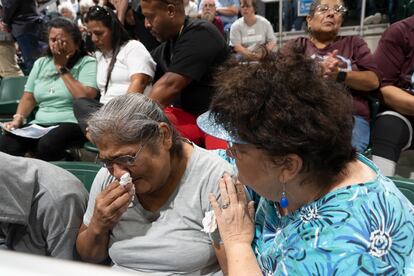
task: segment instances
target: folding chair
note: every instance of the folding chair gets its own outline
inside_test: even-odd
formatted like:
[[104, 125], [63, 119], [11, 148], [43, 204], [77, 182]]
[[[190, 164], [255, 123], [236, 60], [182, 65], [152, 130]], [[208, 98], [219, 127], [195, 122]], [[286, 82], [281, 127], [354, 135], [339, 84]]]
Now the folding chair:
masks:
[[0, 114], [3, 120], [10, 120], [15, 113], [20, 99], [23, 94], [25, 85], [27, 80], [27, 76], [20, 76], [18, 77], [7, 77], [2, 79], [0, 85]]

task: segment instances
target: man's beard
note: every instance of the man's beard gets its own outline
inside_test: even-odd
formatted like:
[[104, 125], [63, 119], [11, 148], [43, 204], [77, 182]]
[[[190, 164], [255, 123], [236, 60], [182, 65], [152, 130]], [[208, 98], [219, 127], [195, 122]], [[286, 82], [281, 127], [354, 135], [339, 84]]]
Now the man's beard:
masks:
[[203, 19], [207, 20], [211, 22], [214, 20], [215, 16], [214, 14], [207, 12], [209, 13], [203, 13], [201, 17]]

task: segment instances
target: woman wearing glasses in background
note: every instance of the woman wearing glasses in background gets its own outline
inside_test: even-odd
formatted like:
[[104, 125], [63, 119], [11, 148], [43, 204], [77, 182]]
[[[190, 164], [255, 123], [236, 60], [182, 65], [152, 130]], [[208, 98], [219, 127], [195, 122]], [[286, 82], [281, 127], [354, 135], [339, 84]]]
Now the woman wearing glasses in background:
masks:
[[74, 102], [74, 108], [75, 114], [83, 131], [85, 131], [87, 118], [95, 111], [114, 97], [128, 93], [144, 93], [145, 89], [150, 85], [154, 74], [156, 65], [151, 56], [142, 43], [136, 40], [130, 39], [128, 33], [118, 19], [116, 15], [111, 9], [100, 6], [93, 6], [89, 10], [85, 18], [88, 33], [91, 35], [91, 39], [98, 50], [95, 54], [97, 61], [97, 83], [100, 93], [100, 100], [88, 99], [80, 99]]
[[[223, 254], [222, 247], [212, 245], [209, 235], [201, 231], [203, 227], [202, 221], [205, 214], [211, 207], [206, 196], [208, 193], [218, 194], [217, 182], [226, 171], [230, 172], [233, 168], [217, 155], [200, 148], [179, 135], [165, 116], [162, 109], [155, 102], [140, 94], [129, 94], [113, 98], [88, 120], [88, 133], [99, 150], [99, 155], [105, 167], [97, 175], [91, 189], [88, 206], [77, 240], [77, 249], [82, 259], [89, 262], [100, 263], [110, 257], [114, 268], [136, 272], [146, 272], [158, 275], [222, 275], [217, 259]], [[120, 177], [128, 172], [133, 182], [125, 186], [120, 185]]]
[[[217, 91], [211, 102], [211, 115], [201, 115], [198, 119], [199, 126], [208, 134], [233, 142], [228, 152], [236, 161], [239, 182], [234, 185], [231, 177], [225, 176], [220, 181], [221, 201], [225, 204], [220, 207], [214, 195], [210, 195], [227, 258], [229, 276], [287, 275], [414, 275], [414, 207], [401, 193], [391, 180], [387, 179], [372, 162], [360, 154], [356, 154], [351, 142], [353, 124], [351, 98], [343, 87], [330, 80], [321, 79], [322, 69], [314, 61], [297, 52], [286, 55], [279, 54], [259, 63], [240, 64], [227, 67], [217, 74]], [[248, 203], [242, 184], [248, 186], [253, 202]]]
[[352, 141], [354, 147], [360, 152], [364, 152], [369, 143], [370, 133], [370, 128], [369, 124], [370, 114], [368, 103], [366, 97], [370, 91], [377, 89], [379, 86], [379, 75], [372, 54], [365, 41], [361, 38], [357, 36], [339, 36], [338, 33], [342, 24], [346, 9], [342, 0], [319, 0], [312, 3], [310, 8], [310, 12], [306, 19], [308, 25], [309, 37], [302, 37], [289, 41], [284, 48], [291, 48], [295, 45], [300, 45], [304, 50], [305, 55], [319, 60], [323, 66], [324, 70], [324, 77], [332, 79], [345, 85], [350, 91], [353, 97], [353, 103], [354, 125]]

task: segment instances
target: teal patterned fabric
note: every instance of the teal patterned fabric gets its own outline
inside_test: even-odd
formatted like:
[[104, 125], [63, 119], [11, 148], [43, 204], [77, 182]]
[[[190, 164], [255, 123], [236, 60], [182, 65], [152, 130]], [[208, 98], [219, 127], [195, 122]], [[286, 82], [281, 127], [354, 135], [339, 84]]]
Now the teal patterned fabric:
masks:
[[358, 159], [373, 169], [377, 175], [375, 181], [354, 185], [333, 191], [322, 198], [302, 207], [286, 216], [281, 217], [274, 203], [259, 197], [252, 192], [251, 196], [256, 200], [256, 229], [253, 247], [264, 276], [265, 275], [414, 275], [414, 207], [399, 191], [392, 181], [380, 174], [378, 168], [369, 160], [359, 154]]

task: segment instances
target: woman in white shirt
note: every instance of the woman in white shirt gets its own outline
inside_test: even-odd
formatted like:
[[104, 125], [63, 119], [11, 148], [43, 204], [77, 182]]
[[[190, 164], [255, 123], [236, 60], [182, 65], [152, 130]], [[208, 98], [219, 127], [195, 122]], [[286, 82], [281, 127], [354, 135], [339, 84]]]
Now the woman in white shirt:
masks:
[[96, 53], [97, 65], [97, 84], [100, 91], [100, 100], [81, 99], [76, 101], [74, 105], [75, 114], [83, 131], [85, 132], [86, 126], [86, 121], [91, 113], [95, 111], [114, 97], [122, 95], [126, 93], [143, 93], [150, 84], [154, 75], [156, 64], [153, 60], [150, 54], [142, 43], [136, 40], [132, 40], [112, 10], [101, 6], [93, 6], [89, 10], [86, 16], [85, 21], [92, 40], [97, 49]]

